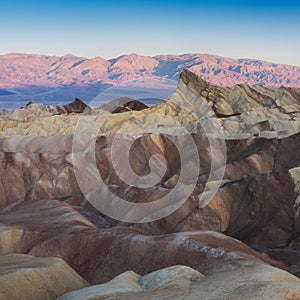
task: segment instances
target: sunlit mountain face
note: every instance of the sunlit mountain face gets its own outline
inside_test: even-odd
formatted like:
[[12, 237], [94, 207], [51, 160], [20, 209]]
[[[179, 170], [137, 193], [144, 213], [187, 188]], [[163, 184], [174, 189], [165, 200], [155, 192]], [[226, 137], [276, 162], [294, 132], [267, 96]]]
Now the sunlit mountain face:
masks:
[[[25, 105], [29, 101], [55, 105], [63, 104], [72, 101], [76, 96], [87, 102], [91, 101], [100, 93], [112, 87], [120, 86], [121, 90], [119, 95], [111, 95], [107, 100], [112, 100], [122, 96], [133, 96], [123, 94], [122, 86], [129, 89], [132, 85], [136, 87], [140, 84], [142, 89], [149, 89], [149, 94], [143, 92], [141, 97], [137, 94], [137, 98], [148, 105], [152, 105], [164, 99], [175, 87], [180, 74], [184, 69], [188, 69], [208, 82], [224, 86], [231, 86], [238, 84], [263, 85], [272, 88], [277, 88], [281, 86], [292, 87], [300, 87], [300, 67], [249, 59], [234, 59], [205, 54], [159, 55], [151, 57], [136, 54], [124, 55], [109, 60], [99, 57], [89, 59], [68, 54], [61, 57], [54, 56], [19, 54], [0, 55], [0, 100], [1, 108], [14, 108]], [[114, 94], [118, 90], [114, 88]]]

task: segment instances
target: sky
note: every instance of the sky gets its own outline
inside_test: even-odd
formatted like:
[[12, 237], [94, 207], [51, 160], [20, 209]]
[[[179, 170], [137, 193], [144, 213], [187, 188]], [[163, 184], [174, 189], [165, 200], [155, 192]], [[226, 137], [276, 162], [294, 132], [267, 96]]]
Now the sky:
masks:
[[184, 1], [153, 0], [127, 1], [79, 1], [75, 0], [69, 1], [33, 1], [5, 0], [1, 2], [0, 15], [0, 53], [35, 53], [60, 56], [69, 53], [79, 56], [90, 57], [100, 56], [108, 59], [124, 54], [136, 53], [144, 55], [198, 53], [214, 54], [227, 57], [238, 58], [252, 58], [300, 66], [300, 1], [258, 1], [254, 0], [228, 1], [221, 0], [201, 1], [188, 0]]

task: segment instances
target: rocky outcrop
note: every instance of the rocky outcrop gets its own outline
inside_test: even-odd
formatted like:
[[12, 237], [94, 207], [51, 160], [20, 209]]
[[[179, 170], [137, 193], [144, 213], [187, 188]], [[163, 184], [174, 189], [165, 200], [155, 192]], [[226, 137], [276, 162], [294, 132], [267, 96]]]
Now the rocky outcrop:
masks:
[[43, 117], [52, 117], [53, 115], [72, 114], [79, 113], [88, 112], [92, 109], [79, 99], [77, 98], [72, 102], [66, 105], [52, 106], [46, 106], [42, 104], [29, 102], [25, 107], [20, 107], [19, 109], [9, 110], [4, 110], [0, 111], [0, 120], [6, 122], [9, 120], [15, 121], [30, 122], [32, 121], [32, 119]]
[[21, 243], [23, 235], [23, 229], [10, 226], [5, 226], [1, 225], [0, 228], [0, 255], [4, 255], [14, 253], [18, 253], [19, 249], [19, 244]]
[[[261, 110], [266, 112], [273, 108], [275, 114], [277, 109], [279, 113], [295, 113], [299, 111], [300, 97], [300, 89], [291, 89], [283, 87], [273, 90], [263, 86], [251, 86], [243, 84], [239, 84], [231, 87], [224, 87], [215, 85], [195, 77], [194, 73], [185, 70], [180, 76], [181, 84], [187, 86], [196, 91], [200, 92], [202, 98], [211, 106], [217, 117], [228, 117], [252, 111], [252, 113], [257, 115]], [[255, 111], [256, 108], [260, 111]]]
[[[214, 230], [226, 233], [242, 240], [255, 248], [260, 250], [272, 247], [280, 247], [288, 243], [296, 233], [294, 223], [297, 217], [295, 210], [297, 191], [294, 191], [295, 184], [288, 170], [297, 167], [299, 160], [299, 154], [292, 149], [298, 149], [299, 134], [280, 139], [255, 138], [249, 139], [234, 139], [225, 141], [228, 153], [224, 176], [224, 182], [216, 194], [205, 207], [199, 209], [199, 197], [202, 193], [211, 165], [202, 163], [201, 174], [197, 187], [184, 205], [173, 214], [160, 221], [142, 225], [135, 225], [149, 232], [156, 234], [195, 230]], [[61, 199], [71, 199], [75, 195], [80, 196], [77, 205], [84, 205], [85, 201], [77, 182], [72, 165], [72, 136], [46, 137], [7, 138], [2, 141], [2, 163], [4, 167], [0, 170], [2, 183], [1, 202], [2, 206], [15, 202], [26, 200]], [[139, 192], [135, 187], [129, 187], [120, 180], [114, 171], [110, 157], [110, 151], [114, 136], [103, 137], [96, 142], [97, 148], [98, 166], [105, 184], [120, 196], [134, 202], [150, 202], [166, 194], [174, 188], [173, 180], [180, 169], [174, 146], [166, 139], [155, 140], [156, 135], [143, 136], [132, 148], [132, 153], [140, 160], [132, 162], [136, 172], [141, 174], [147, 170], [147, 163], [153, 153], [158, 153], [167, 158], [168, 171], [159, 187], [152, 187]], [[207, 138], [199, 136], [194, 136], [196, 143], [204, 149], [209, 146]], [[204, 151], [200, 153], [200, 162], [209, 161], [209, 153]], [[92, 176], [94, 172], [87, 169], [86, 174]], [[15, 147], [19, 148], [17, 153]]]
[[253, 264], [252, 263], [243, 266], [235, 267], [230, 270], [222, 271], [212, 275], [204, 276], [200, 273], [190, 268], [183, 266], [175, 266], [161, 270], [142, 276], [132, 272], [127, 272], [120, 275], [107, 283], [90, 287], [63, 295], [59, 300], [99, 299], [215, 299], [279, 299], [298, 299], [300, 296], [300, 280], [286, 272], [268, 266]]
[[12, 255], [0, 256], [0, 298], [4, 300], [13, 300], [24, 299], [37, 300], [42, 299], [49, 300], [53, 300], [62, 295], [69, 292], [83, 288], [89, 285], [73, 270], [62, 260], [57, 258], [38, 258], [27, 255]]
[[[101, 107], [99, 108], [112, 113], [122, 113], [130, 111], [140, 111], [148, 108], [148, 106], [141, 102], [135, 99], [127, 97], [121, 97], [100, 106]], [[99, 113], [99, 110], [95, 109], [96, 113]]]
[[57, 106], [54, 108], [57, 110], [57, 114], [63, 114], [78, 113], [82, 113], [90, 109], [85, 103], [80, 100], [81, 99], [76, 98], [73, 102], [65, 105]]
[[121, 113], [129, 111], [140, 111], [144, 109], [148, 108], [148, 106], [144, 104], [143, 103], [136, 100], [132, 100], [130, 101], [125, 103], [121, 106], [116, 108], [111, 112], [114, 113]]
[[[6, 113], [0, 120], [1, 136], [30, 135], [41, 136], [73, 134], [78, 128], [78, 124], [91, 130], [91, 121], [95, 126], [101, 126], [101, 136], [118, 132], [127, 133], [134, 131], [138, 128], [148, 131], [153, 129], [162, 126], [169, 128], [169, 133], [174, 134], [175, 128], [185, 123], [190, 132], [201, 133], [201, 126], [208, 126], [207, 122], [212, 122], [211, 126], [220, 126], [226, 138], [231, 139], [259, 136], [267, 138], [285, 137], [299, 132], [300, 93], [298, 89], [281, 88], [273, 90], [260, 86], [237, 85], [229, 88], [213, 85], [199, 78], [186, 69], [181, 75], [176, 92], [164, 101], [148, 109], [140, 103], [130, 101], [126, 98], [117, 99], [99, 109], [89, 109], [81, 102], [76, 101], [70, 106], [53, 108], [50, 116], [47, 108], [42, 105], [31, 105], [27, 108]], [[76, 112], [76, 104], [82, 108], [77, 111], [85, 111], [84, 118], [84, 124], [80, 115], [61, 115], [53, 116], [54, 111], [67, 112]], [[126, 114], [108, 114], [108, 112], [123, 112], [125, 108]], [[131, 103], [132, 108], [126, 107], [126, 103]]]
[[120, 297], [125, 296], [129, 293], [141, 292], [144, 290], [140, 286], [137, 281], [141, 276], [132, 271], [128, 271], [121, 274], [107, 283], [93, 286], [76, 291], [68, 293], [58, 298], [58, 300], [93, 299], [99, 299], [106, 298], [111, 296], [114, 297], [117, 295]]
[[[198, 231], [157, 236], [152, 236], [147, 233], [137, 229], [122, 227], [116, 227], [108, 229], [104, 226], [98, 228], [68, 204], [53, 200], [28, 201], [8, 206], [0, 211], [0, 222], [5, 229], [13, 231], [16, 227], [19, 231], [18, 238], [13, 235], [6, 234], [6, 249], [5, 254], [12, 253], [27, 253], [31, 255], [42, 257], [59, 257], [63, 259], [83, 277], [90, 283], [102, 283], [127, 270], [132, 270], [143, 275], [161, 268], [179, 264], [190, 266], [204, 274], [210, 274], [222, 269], [229, 268], [244, 261], [251, 261], [272, 264], [280, 267], [284, 266], [256, 252], [237, 240], [233, 239], [222, 234], [211, 231]], [[106, 225], [104, 217], [102, 225]]]

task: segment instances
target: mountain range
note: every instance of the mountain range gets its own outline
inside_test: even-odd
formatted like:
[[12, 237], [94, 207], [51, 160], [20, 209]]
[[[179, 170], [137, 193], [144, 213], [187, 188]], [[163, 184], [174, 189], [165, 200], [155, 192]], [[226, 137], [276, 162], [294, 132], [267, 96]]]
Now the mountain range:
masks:
[[292, 87], [300, 87], [300, 67], [249, 59], [235, 59], [205, 54], [159, 55], [151, 57], [136, 54], [124, 55], [109, 60], [99, 57], [89, 59], [68, 54], [61, 57], [35, 54], [6, 54], [0, 56], [0, 102], [3, 108], [19, 101], [37, 101], [45, 103], [69, 101], [76, 97], [80, 97], [87, 101], [94, 97], [105, 88], [127, 81], [152, 77], [160, 77], [177, 81], [180, 74], [184, 69], [188, 69], [208, 82], [224, 86], [230, 86], [238, 84], [263, 85], [272, 88], [277, 88], [281, 86]]

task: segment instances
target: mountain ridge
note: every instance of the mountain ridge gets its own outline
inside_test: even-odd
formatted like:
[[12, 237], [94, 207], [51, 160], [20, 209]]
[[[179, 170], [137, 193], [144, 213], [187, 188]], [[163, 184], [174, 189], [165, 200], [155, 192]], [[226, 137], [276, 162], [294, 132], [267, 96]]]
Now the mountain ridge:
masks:
[[29, 102], [36, 102], [48, 105], [62, 105], [72, 101], [76, 97], [88, 103], [107, 88], [134, 81], [144, 79], [143, 88], [150, 89], [152, 79], [158, 81], [167, 79], [170, 84], [174, 83], [174, 88], [182, 71], [186, 69], [192, 72], [207, 82], [220, 86], [230, 87], [238, 84], [261, 85], [274, 89], [281, 87], [300, 87], [300, 67], [274, 63], [251, 59], [235, 59], [206, 54], [158, 55], [152, 57], [136, 54], [127, 54], [107, 60], [99, 56], [92, 58], [88, 58], [67, 54], [60, 57], [48, 55], [11, 53], [0, 56], [0, 89], [9, 92], [0, 96], [0, 109], [18, 108]]
[[100, 84], [104, 83], [113, 85], [128, 80], [132, 80], [143, 77], [165, 77], [169, 79], [177, 80], [183, 69], [188, 69], [209, 82], [225, 86], [231, 86], [237, 84], [255, 84], [264, 85], [273, 88], [282, 86], [293, 87], [300, 87], [300, 67], [269, 62], [260, 60], [244, 58], [234, 59], [215, 55], [194, 53], [196, 54], [164, 55], [147, 56], [136, 54], [125, 54], [118, 57], [107, 60], [99, 56], [92, 58], [88, 58], [67, 54], [60, 57], [56, 56], [36, 54], [11, 53], [0, 55], [0, 88], [11, 88], [35, 85], [40, 86], [81, 85]]

